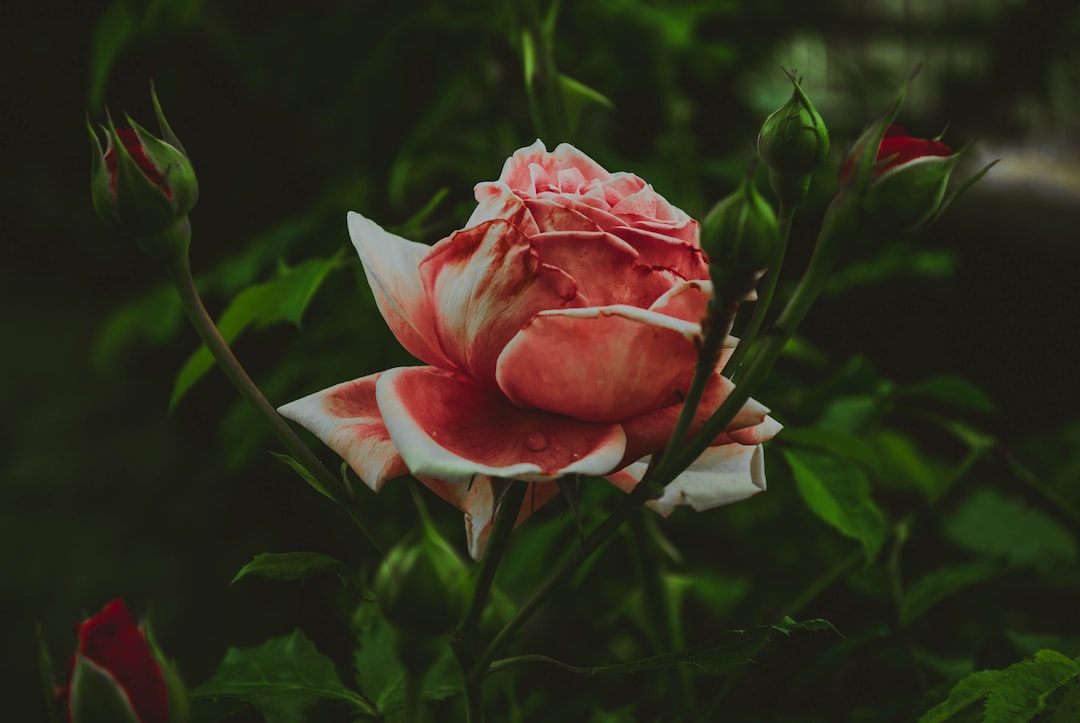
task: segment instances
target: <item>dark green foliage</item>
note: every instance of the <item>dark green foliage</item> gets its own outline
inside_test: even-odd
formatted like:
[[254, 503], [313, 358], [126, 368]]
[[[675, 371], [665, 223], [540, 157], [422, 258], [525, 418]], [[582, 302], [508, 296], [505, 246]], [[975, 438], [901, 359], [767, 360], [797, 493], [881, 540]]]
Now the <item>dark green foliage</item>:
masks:
[[[786, 427], [765, 449], [769, 491], [731, 507], [698, 514], [684, 509], [646, 523], [647, 565], [622, 534], [586, 562], [498, 656], [570, 661], [579, 671], [542, 663], [507, 665], [488, 679], [489, 720], [593, 722], [719, 720], [800, 723], [851, 721], [1075, 720], [1080, 706], [1077, 537], [1080, 532], [1080, 385], [1076, 385], [1077, 219], [1068, 133], [1080, 111], [1069, 77], [1075, 24], [1048, 3], [870, 3], [853, 14], [849, 4], [609, 0], [561, 4], [549, 23], [570, 139], [608, 169], [633, 171], [698, 219], [743, 176], [762, 120], [792, 92], [779, 66], [796, 67], [831, 131], [833, 148], [797, 215], [779, 290], [781, 303], [798, 280], [835, 181], [839, 157], [917, 59], [927, 61], [901, 121], [925, 137], [951, 123], [946, 140], [984, 137], [972, 150], [1007, 156], [925, 239], [883, 244], [870, 237], [841, 264], [771, 378], [755, 395]], [[151, 118], [146, 87], [150, 75], [199, 173], [201, 200], [192, 213], [192, 265], [205, 301], [252, 375], [275, 405], [385, 368], [416, 363], [392, 337], [377, 311], [345, 230], [345, 212], [355, 209], [410, 240], [436, 244], [469, 218], [474, 183], [496, 178], [506, 155], [537, 137], [527, 97], [521, 31], [505, 1], [287, 4], [243, 1], [100, 0], [59, 12], [49, 3], [26, 3], [3, 24], [11, 103], [4, 180], [4, 405], [0, 455], [4, 639], [5, 719], [33, 721], [44, 717], [32, 632], [38, 622], [52, 657], [40, 666], [57, 683], [74, 642], [70, 621], [117, 594], [152, 612], [159, 643], [193, 689], [195, 721], [394, 720], [402, 715], [404, 678], [379, 608], [363, 591], [378, 563], [346, 517], [300, 482], [320, 485], [290, 459], [209, 364], [164, 277], [131, 243], [100, 230], [88, 198], [82, 115]], [[546, 576], [624, 496], [591, 477], [532, 516], [514, 533], [483, 620], [482, 638], [490, 639]], [[428, 720], [464, 720], [460, 675], [448, 643], [422, 684]], [[400, 540], [416, 521], [403, 480], [390, 480], [377, 496], [351, 476], [357, 499], [378, 507], [388, 540]], [[443, 536], [464, 550], [461, 514], [431, 497], [431, 512]], [[828, 620], [844, 634], [785, 634], [787, 618]], [[311, 440], [319, 457], [334, 471], [340, 460]], [[266, 555], [265, 549], [333, 552]]]

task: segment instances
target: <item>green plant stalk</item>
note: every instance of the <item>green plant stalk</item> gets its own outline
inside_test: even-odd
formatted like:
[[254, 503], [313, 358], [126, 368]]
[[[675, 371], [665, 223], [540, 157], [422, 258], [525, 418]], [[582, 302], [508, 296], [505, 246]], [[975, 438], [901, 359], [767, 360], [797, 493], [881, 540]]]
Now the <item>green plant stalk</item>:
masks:
[[468, 723], [482, 723], [484, 719], [483, 698], [483, 674], [476, 675], [473, 659], [473, 652], [477, 631], [499, 564], [507, 546], [528, 489], [528, 483], [516, 480], [508, 480], [509, 487], [501, 500], [489, 540], [477, 574], [469, 607], [451, 640], [451, 645], [462, 672], [466, 697], [467, 717]]
[[405, 704], [404, 717], [405, 723], [420, 723], [423, 716], [422, 681], [423, 673], [412, 670], [410, 666], [406, 666], [404, 685], [404, 700]]
[[[550, 142], [559, 142], [569, 140], [567, 116], [557, 68], [555, 62], [550, 30], [545, 24], [535, 0], [513, 0], [511, 4], [518, 22], [522, 38], [523, 55], [531, 53], [536, 63], [534, 67], [528, 58], [523, 58], [526, 65], [526, 91], [534, 124], [540, 137]], [[531, 43], [531, 48], [524, 47]]]
[[766, 331], [767, 338], [762, 342], [739, 385], [735, 387], [716, 412], [688, 444], [676, 453], [666, 453], [655, 471], [657, 480], [671, 480], [684, 470], [705, 451], [747, 401], [766, 376], [823, 288], [840, 250], [857, 227], [858, 209], [856, 200], [838, 197], [830, 207], [823, 222], [813, 256], [804, 276], [774, 325]]
[[686, 441], [687, 434], [695, 417], [706, 386], [714, 371], [723, 343], [727, 336], [738, 308], [737, 301], [733, 299], [722, 299], [717, 310], [714, 300], [709, 301], [709, 315], [703, 331], [702, 347], [692, 380], [678, 418], [667, 446], [663, 452], [652, 457], [643, 479], [651, 479], [651, 472], [668, 451], [674, 449]]
[[656, 486], [643, 482], [636, 486], [609, 517], [604, 520], [545, 580], [533, 594], [517, 611], [481, 653], [477, 657], [470, 675], [477, 678], [484, 677], [495, 654], [501, 646], [536, 610], [557, 587], [578, 568], [585, 559], [611, 539], [624, 522], [647, 501], [655, 496]]
[[375, 549], [382, 555], [385, 547], [375, 532], [376, 527], [369, 511], [359, 505], [341, 480], [331, 474], [304, 442], [294, 433], [285, 420], [268, 401], [243, 368], [222, 336], [206, 310], [195, 286], [187, 253], [177, 253], [174, 257], [164, 259], [166, 268], [174, 282], [184, 309], [196, 331], [217, 363], [244, 399], [253, 406], [293, 457], [303, 465], [353, 520]]
[[730, 379], [734, 379], [751, 347], [755, 342], [772, 302], [786, 253], [794, 212], [793, 208], [786, 207], [782, 204], [780, 209], [779, 218], [780, 245], [775, 259], [764, 279], [760, 289], [753, 313], [735, 349], [721, 373]]
[[[654, 548], [648, 544], [644, 514], [653, 514], [639, 508], [629, 519], [629, 535], [633, 557], [641, 583], [649, 630], [654, 632], [659, 654], [685, 648], [676, 631], [676, 615], [663, 588], [664, 567], [657, 558]], [[664, 670], [664, 676], [669, 686], [674, 689], [669, 694], [671, 713], [676, 721], [692, 721], [695, 708], [693, 683], [688, 666], [680, 665]]]

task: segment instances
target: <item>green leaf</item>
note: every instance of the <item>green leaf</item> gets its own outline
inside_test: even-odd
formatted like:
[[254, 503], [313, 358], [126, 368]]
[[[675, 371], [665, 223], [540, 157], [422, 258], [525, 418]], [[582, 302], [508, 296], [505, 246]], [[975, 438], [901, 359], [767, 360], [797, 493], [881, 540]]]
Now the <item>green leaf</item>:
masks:
[[246, 576], [253, 575], [271, 580], [282, 581], [302, 579], [319, 574], [343, 572], [345, 565], [333, 557], [319, 553], [309, 552], [289, 552], [287, 553], [263, 553], [255, 556], [253, 560], [241, 568], [230, 583], [235, 583]]
[[[281, 268], [277, 279], [249, 287], [236, 296], [218, 320], [217, 327], [223, 339], [230, 344], [252, 325], [260, 328], [276, 322], [287, 321], [299, 326], [303, 312], [328, 274], [341, 261], [340, 253], [329, 259], [311, 258], [293, 268]], [[183, 396], [215, 363], [205, 344], [189, 357], [177, 375], [169, 403], [170, 411], [174, 409]]]
[[943, 375], [930, 378], [917, 383], [902, 387], [897, 390], [900, 395], [932, 399], [960, 408], [990, 413], [995, 410], [994, 403], [983, 389], [965, 378], [952, 375]]
[[922, 493], [929, 501], [937, 500], [946, 490], [949, 477], [945, 471], [936, 469], [910, 438], [903, 434], [892, 429], [878, 428], [869, 436], [868, 441], [877, 454], [880, 461], [881, 474], [879, 478], [883, 485], [904, 490], [913, 490]]
[[184, 317], [182, 308], [176, 291], [171, 284], [163, 283], [154, 287], [138, 298], [112, 312], [96, 335], [90, 357], [96, 369], [103, 370], [115, 362], [119, 355], [140, 340], [155, 344], [162, 344], [171, 337]]
[[846, 536], [856, 539], [862, 544], [868, 563], [876, 556], [886, 538], [886, 518], [871, 498], [869, 481], [859, 467], [844, 459], [804, 450], [785, 450], [784, 455], [791, 467], [798, 490], [809, 508], [822, 520]]
[[324, 487], [322, 483], [318, 480], [296, 459], [288, 455], [271, 451], [270, 454], [291, 468], [306, 482], [314, 489], [321, 494], [329, 499], [336, 501], [335, 497]]
[[[1075, 685], [1080, 677], [1080, 664], [1053, 650], [1040, 650], [1029, 660], [1021, 661], [1004, 670], [989, 670], [973, 673], [960, 680], [953, 688], [948, 698], [923, 715], [917, 723], [941, 723], [949, 720], [980, 700], [986, 698], [982, 723], [1025, 723], [1046, 710], [1048, 701], [1062, 686]], [[1056, 707], [1060, 709], [1078, 702], [1070, 699], [1074, 691], [1070, 692]]]
[[934, 606], [946, 599], [972, 586], [998, 576], [1003, 572], [1001, 566], [989, 561], [983, 561], [969, 564], [958, 565], [940, 569], [926, 575], [911, 585], [904, 596], [901, 608], [901, 620], [906, 625], [912, 623]]
[[585, 110], [590, 106], [599, 106], [609, 110], [615, 110], [614, 102], [598, 91], [560, 72], [558, 78], [565, 104], [567, 119], [571, 129], [576, 129]]
[[[391, 631], [377, 604], [363, 603], [357, 608], [353, 621], [359, 640], [354, 656], [357, 684], [382, 713], [387, 713], [404, 707], [405, 674], [398, 661], [392, 644]], [[463, 689], [461, 673], [448, 645], [443, 645], [439, 656], [429, 670], [425, 673], [421, 687], [422, 700], [441, 700], [460, 693]]]
[[600, 673], [634, 673], [664, 669], [683, 664], [691, 665], [706, 673], [715, 675], [722, 674], [751, 662], [752, 658], [779, 634], [787, 636], [796, 631], [818, 632], [825, 631], [837, 632], [833, 624], [821, 619], [812, 619], [797, 623], [789, 618], [780, 624], [729, 631], [716, 641], [687, 650], [658, 655], [612, 665], [587, 667], [571, 665], [544, 655], [526, 655], [500, 660], [492, 664], [488, 674], [516, 665], [539, 662], [554, 665], [570, 672], [585, 675], [594, 675]]
[[783, 435], [780, 439], [784, 442], [821, 451], [856, 462], [873, 471], [879, 470], [879, 458], [873, 447], [860, 437], [838, 429], [821, 427], [799, 427], [801, 428], [785, 429]]
[[1034, 659], [1018, 663], [1005, 670], [987, 697], [983, 723], [1022, 723], [1030, 720], [1045, 710], [1048, 698], [1062, 686], [1076, 679], [1080, 671], [1080, 665], [1060, 653], [1050, 650], [1042, 650], [1035, 654]]
[[960, 680], [952, 689], [947, 699], [941, 703], [935, 706], [920, 717], [918, 723], [943, 723], [970, 706], [986, 697], [1001, 677], [1004, 671], [994, 670], [986, 670], [973, 673]]
[[944, 529], [945, 536], [954, 543], [969, 550], [1008, 561], [1015, 566], [1036, 568], [1044, 572], [1076, 563], [1077, 555], [1077, 542], [1067, 528], [1045, 513], [1020, 500], [985, 488], [976, 492], [966, 499], [947, 522]]
[[344, 686], [331, 660], [320, 653], [305, 635], [298, 628], [291, 635], [271, 639], [258, 646], [249, 648], [229, 648], [223, 661], [211, 679], [192, 691], [192, 698], [237, 698], [250, 703], [264, 715], [268, 723], [303, 723], [308, 720], [307, 713], [314, 704], [325, 701], [337, 702], [347, 707], [352, 715], [374, 715], [375, 711], [360, 695]]
[[40, 679], [49, 723], [59, 723], [60, 718], [57, 706], [56, 694], [52, 677], [52, 665], [51, 658], [40, 627], [36, 630], [38, 646], [38, 658]]

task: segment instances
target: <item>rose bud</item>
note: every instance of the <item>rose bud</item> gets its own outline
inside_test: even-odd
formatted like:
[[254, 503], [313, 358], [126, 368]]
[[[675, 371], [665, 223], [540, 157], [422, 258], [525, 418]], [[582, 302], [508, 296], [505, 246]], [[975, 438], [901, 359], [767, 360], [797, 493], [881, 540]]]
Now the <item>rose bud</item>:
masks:
[[769, 169], [770, 184], [783, 206], [788, 209], [801, 201], [807, 194], [812, 174], [827, 158], [829, 149], [829, 135], [822, 118], [800, 85], [800, 81], [791, 71], [785, 71], [794, 86], [791, 98], [767, 118], [759, 133], [757, 144], [759, 156]]
[[172, 248], [179, 244], [186, 250], [187, 236], [187, 216], [198, 199], [198, 186], [194, 170], [186, 152], [167, 123], [156, 95], [152, 88], [152, 97], [162, 138], [158, 138], [128, 117], [128, 126], [115, 127], [111, 120], [102, 129], [107, 140], [103, 150], [98, 134], [87, 124], [91, 138], [92, 164], [91, 190], [94, 207], [100, 218], [110, 227], [135, 235], [147, 252]]
[[[64, 720], [71, 722], [104, 723], [166, 723], [187, 718], [170, 711], [173, 687], [166, 682], [170, 671], [157, 658], [124, 602], [117, 598], [104, 606], [98, 614], [82, 622], [78, 627], [79, 646], [68, 665], [68, 682], [55, 691]], [[174, 707], [178, 710], [183, 694], [178, 691]]]
[[753, 291], [754, 282], [775, 260], [780, 244], [779, 225], [773, 209], [757, 190], [750, 171], [737, 190], [716, 204], [702, 223], [701, 243], [710, 260], [710, 273], [717, 295], [726, 295], [730, 301], [740, 300]]
[[382, 562], [376, 574], [374, 591], [387, 620], [398, 629], [421, 636], [434, 636], [449, 631], [457, 625], [465, 613], [469, 601], [468, 568], [456, 551], [425, 521], [419, 538], [407, 538], [391, 549]]
[[[862, 200], [862, 211], [875, 228], [902, 233], [918, 228], [936, 214], [943, 205], [950, 177], [960, 157], [960, 153], [954, 153], [950, 147], [936, 139], [929, 140], [911, 137], [899, 125], [889, 124], [874, 155], [871, 175]], [[869, 143], [863, 143], [841, 164], [840, 183], [842, 191], [852, 178], [855, 164], [861, 154], [868, 153]]]

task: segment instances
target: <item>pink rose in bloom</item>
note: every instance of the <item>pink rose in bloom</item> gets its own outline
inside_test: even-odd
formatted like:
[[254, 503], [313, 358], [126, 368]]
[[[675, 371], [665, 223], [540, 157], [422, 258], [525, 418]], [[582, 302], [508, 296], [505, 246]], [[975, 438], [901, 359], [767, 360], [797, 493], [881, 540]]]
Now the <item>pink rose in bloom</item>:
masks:
[[[101, 677], [112, 685], [113, 704], [130, 714], [128, 719], [142, 723], [166, 723], [169, 719], [169, 699], [164, 675], [128, 608], [122, 600], [116, 599], [104, 606], [98, 614], [82, 622], [78, 627], [79, 648], [69, 661], [68, 682], [57, 690], [57, 698], [66, 721], [78, 720], [82, 715], [79, 711], [101, 710], [101, 701], [82, 700], [83, 696], [107, 695], [97, 683]], [[97, 682], [88, 682], [93, 677]]]
[[[410, 472], [465, 513], [471, 553], [479, 556], [490, 529], [493, 501], [491, 476], [537, 482], [521, 516], [558, 493], [555, 478], [574, 473], [604, 476], [627, 491], [637, 484], [646, 466], [641, 460], [666, 445], [693, 374], [706, 306], [711, 294], [707, 260], [698, 243], [699, 225], [634, 174], [609, 172], [566, 143], [549, 152], [539, 140], [508, 159], [498, 180], [476, 185], [477, 207], [465, 227], [431, 247], [395, 236], [358, 214], [349, 214], [348, 227], [379, 308], [398, 341], [428, 366], [400, 367], [340, 384], [283, 406], [280, 413], [308, 428], [341, 455], [368, 485], [377, 491], [387, 479]], [[679, 503], [703, 509], [746, 498], [765, 487], [761, 444], [780, 429], [763, 405], [749, 401], [714, 445], [652, 505], [665, 514]], [[701, 404], [695, 431], [729, 394], [732, 384], [715, 372]]]

